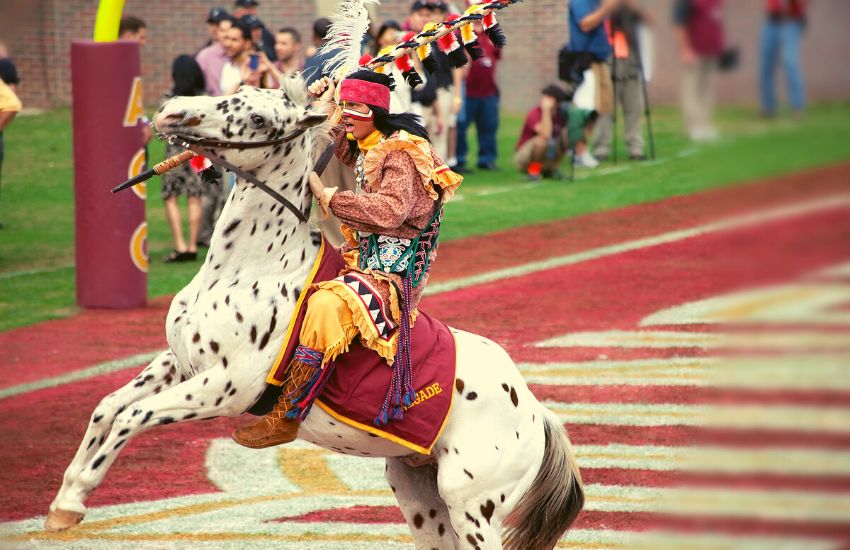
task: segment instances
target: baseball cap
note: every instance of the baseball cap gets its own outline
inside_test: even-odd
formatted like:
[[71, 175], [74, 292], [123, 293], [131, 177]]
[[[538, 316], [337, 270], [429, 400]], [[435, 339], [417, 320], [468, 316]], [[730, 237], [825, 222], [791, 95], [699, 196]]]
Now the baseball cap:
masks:
[[256, 15], [252, 14], [246, 14], [239, 19], [252, 30], [256, 28], [262, 27], [264, 26], [262, 22]]
[[424, 0], [415, 0], [411, 6], [410, 13], [418, 11], [422, 9], [429, 9], [429, 10], [433, 9], [433, 6]]
[[234, 4], [238, 7], [254, 7], [259, 5], [259, 2], [256, 0], [236, 0]]
[[207, 20], [205, 20], [209, 23], [218, 23], [229, 15], [227, 11], [223, 8], [219, 7], [214, 7], [209, 10]]

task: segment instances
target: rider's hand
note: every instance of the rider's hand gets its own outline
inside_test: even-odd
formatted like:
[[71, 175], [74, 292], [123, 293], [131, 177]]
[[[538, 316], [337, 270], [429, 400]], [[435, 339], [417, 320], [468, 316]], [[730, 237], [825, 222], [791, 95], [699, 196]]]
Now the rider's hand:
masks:
[[316, 81], [308, 87], [308, 93], [313, 97], [317, 98], [322, 101], [332, 102], [334, 97], [335, 87], [334, 83], [329, 77], [324, 77]]

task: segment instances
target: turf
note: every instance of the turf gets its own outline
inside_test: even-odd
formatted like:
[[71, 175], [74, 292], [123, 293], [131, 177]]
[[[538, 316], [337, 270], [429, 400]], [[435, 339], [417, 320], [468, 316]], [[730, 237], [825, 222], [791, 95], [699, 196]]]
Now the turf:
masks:
[[[838, 103], [814, 106], [802, 122], [759, 120], [747, 109], [725, 109], [718, 116], [726, 139], [694, 148], [681, 134], [678, 110], [668, 108], [656, 110], [653, 117], [657, 162], [606, 164], [594, 171], [578, 170], [575, 181], [548, 181], [528, 184], [512, 165], [513, 145], [522, 123], [521, 116], [504, 116], [499, 131], [499, 172], [479, 172], [468, 175], [457, 200], [449, 204], [441, 238], [452, 239], [625, 206], [786, 173], [850, 159], [844, 136], [850, 120], [850, 103]], [[0, 233], [0, 331], [74, 313], [73, 184], [70, 112], [65, 108], [17, 119], [7, 130], [0, 219], [6, 226]], [[151, 257], [149, 296], [172, 294], [188, 282], [200, 264], [164, 265], [160, 259], [172, 248], [156, 180], [148, 185], [149, 252]], [[151, 146], [151, 159], [161, 160], [164, 148], [158, 143]], [[472, 131], [471, 150], [477, 149]]]

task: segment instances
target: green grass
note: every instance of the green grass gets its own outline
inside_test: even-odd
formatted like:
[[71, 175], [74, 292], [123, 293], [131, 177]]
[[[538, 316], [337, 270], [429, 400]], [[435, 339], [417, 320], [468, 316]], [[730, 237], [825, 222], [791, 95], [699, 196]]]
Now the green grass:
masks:
[[[814, 106], [802, 122], [760, 120], [746, 109], [724, 109], [719, 115], [720, 126], [727, 137], [709, 145], [694, 147], [681, 135], [678, 110], [670, 108], [656, 109], [653, 118], [658, 159], [656, 163], [608, 163], [596, 171], [578, 170], [575, 182], [527, 183], [512, 165], [513, 145], [522, 123], [521, 116], [504, 116], [499, 133], [500, 171], [470, 174], [459, 192], [461, 199], [448, 205], [442, 238], [452, 239], [681, 195], [850, 159], [850, 147], [846, 142], [846, 129], [850, 123], [850, 103], [837, 103]], [[6, 132], [6, 159], [4, 163], [0, 217], [6, 228], [0, 232], [0, 331], [70, 314], [76, 311], [74, 291], [73, 186], [70, 110], [60, 109], [42, 114], [18, 117]], [[160, 260], [172, 247], [160, 197], [158, 179], [148, 184], [149, 264], [149, 296], [173, 294], [189, 281], [201, 263], [166, 265]], [[150, 150], [152, 160], [162, 159], [163, 145], [155, 142]], [[475, 138], [472, 132], [470, 165], [474, 165]]]

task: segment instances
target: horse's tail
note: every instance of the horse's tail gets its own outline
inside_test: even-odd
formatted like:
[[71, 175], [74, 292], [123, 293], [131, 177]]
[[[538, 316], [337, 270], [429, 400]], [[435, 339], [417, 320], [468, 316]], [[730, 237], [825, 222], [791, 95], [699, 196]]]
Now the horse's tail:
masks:
[[508, 517], [505, 523], [510, 526], [504, 537], [504, 548], [508, 550], [528, 549], [541, 550], [554, 548], [558, 541], [573, 523], [584, 505], [584, 488], [579, 469], [572, 450], [566, 431], [553, 413], [543, 408], [545, 443], [544, 455], [539, 471], [531, 486]]

